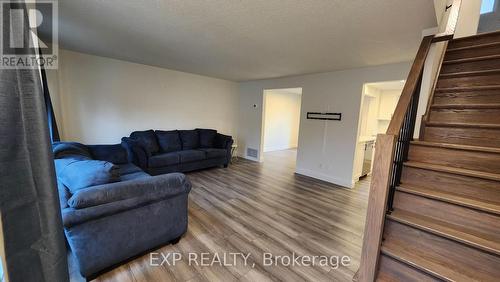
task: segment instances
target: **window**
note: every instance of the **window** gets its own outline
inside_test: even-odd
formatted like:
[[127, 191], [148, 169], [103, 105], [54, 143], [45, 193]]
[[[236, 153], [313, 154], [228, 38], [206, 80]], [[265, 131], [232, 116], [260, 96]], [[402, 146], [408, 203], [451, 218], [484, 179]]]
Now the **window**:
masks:
[[489, 13], [494, 12], [495, 8], [495, 1], [497, 0], [482, 0], [481, 8], [480, 13], [481, 14]]

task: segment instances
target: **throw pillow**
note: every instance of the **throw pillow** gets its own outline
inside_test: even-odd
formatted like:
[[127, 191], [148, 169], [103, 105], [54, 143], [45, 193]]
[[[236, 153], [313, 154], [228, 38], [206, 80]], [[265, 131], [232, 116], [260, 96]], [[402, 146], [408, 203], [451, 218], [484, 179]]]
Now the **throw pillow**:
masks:
[[197, 129], [198, 133], [199, 133], [200, 147], [201, 148], [213, 148], [214, 146], [215, 139], [217, 132], [216, 130], [210, 129]]
[[158, 152], [159, 152], [160, 148], [158, 144], [156, 136], [153, 130], [148, 130], [144, 131], [136, 131], [131, 133], [130, 137], [139, 141], [144, 148], [145, 148], [148, 153], [148, 155], [152, 155]]
[[182, 150], [182, 145], [181, 140], [179, 136], [179, 132], [177, 130], [167, 131], [156, 130], [155, 132], [157, 136], [160, 147], [162, 152], [166, 153], [171, 152], [178, 151]]
[[69, 189], [72, 194], [81, 189], [97, 185], [120, 181], [120, 174], [119, 167], [109, 162], [96, 160], [61, 159], [56, 159], [55, 162], [56, 173], [59, 180]]
[[199, 138], [198, 131], [194, 130], [179, 130], [180, 137], [182, 144], [182, 150], [186, 150], [195, 149], [199, 148]]

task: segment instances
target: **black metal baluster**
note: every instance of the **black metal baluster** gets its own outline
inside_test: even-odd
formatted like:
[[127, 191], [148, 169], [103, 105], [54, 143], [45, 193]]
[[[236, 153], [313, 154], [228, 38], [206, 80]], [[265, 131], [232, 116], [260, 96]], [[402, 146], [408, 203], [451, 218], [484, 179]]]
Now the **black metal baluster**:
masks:
[[414, 132], [419, 99], [421, 80], [421, 76], [417, 87], [411, 99], [401, 127], [396, 145], [392, 169], [388, 200], [388, 212], [390, 213], [393, 209], [393, 203], [396, 187], [401, 184], [403, 165], [408, 159], [410, 143], [413, 139]]

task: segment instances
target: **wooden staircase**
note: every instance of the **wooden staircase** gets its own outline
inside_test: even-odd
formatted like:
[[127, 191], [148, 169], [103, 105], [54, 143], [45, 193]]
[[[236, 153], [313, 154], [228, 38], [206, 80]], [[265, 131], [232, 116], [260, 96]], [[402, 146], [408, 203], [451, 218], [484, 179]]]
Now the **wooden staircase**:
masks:
[[393, 194], [392, 209], [385, 215], [376, 280], [383, 281], [500, 281], [500, 32], [449, 41], [435, 88], [418, 141], [411, 141], [401, 172], [400, 180]]

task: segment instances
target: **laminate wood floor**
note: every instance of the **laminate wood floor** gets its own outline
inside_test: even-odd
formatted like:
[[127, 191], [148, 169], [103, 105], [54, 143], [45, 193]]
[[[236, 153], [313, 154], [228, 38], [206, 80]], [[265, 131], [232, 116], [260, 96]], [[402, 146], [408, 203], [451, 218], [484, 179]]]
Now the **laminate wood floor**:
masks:
[[[189, 223], [188, 232], [177, 245], [165, 246], [155, 251], [166, 255], [170, 253], [179, 253], [183, 259], [174, 265], [150, 266], [151, 256], [147, 254], [98, 277], [95, 281], [232, 281], [351, 281], [359, 265], [369, 186], [369, 179], [359, 182], [354, 189], [347, 189], [310, 178], [294, 174], [296, 151], [290, 150], [266, 153], [264, 163], [258, 163], [240, 159], [226, 169], [218, 168], [189, 173], [188, 176], [194, 185], [189, 197]], [[351, 261], [349, 266], [341, 266], [336, 269], [326, 266], [265, 266], [262, 257], [264, 253], [291, 256], [293, 252], [299, 255], [349, 256]], [[214, 254], [251, 253], [246, 266], [241, 258], [235, 266], [214, 265], [211, 267], [189, 264], [189, 252]]]

